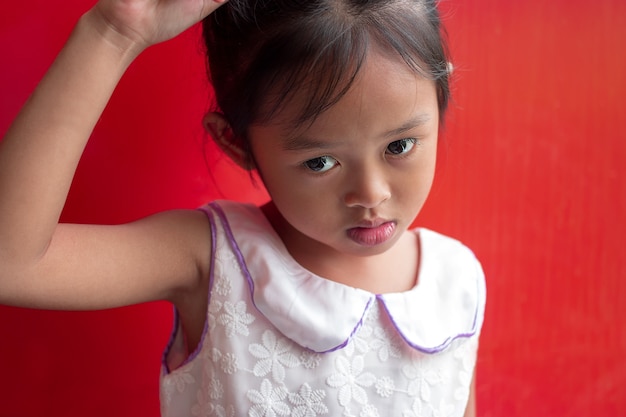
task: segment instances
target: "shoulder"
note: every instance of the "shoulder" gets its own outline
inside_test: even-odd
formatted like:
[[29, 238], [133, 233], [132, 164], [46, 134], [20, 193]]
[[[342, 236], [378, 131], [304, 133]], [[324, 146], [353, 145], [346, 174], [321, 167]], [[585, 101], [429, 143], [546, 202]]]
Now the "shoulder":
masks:
[[480, 262], [472, 250], [459, 240], [425, 228], [414, 229], [419, 237], [421, 258], [429, 261], [429, 263], [436, 267], [452, 273], [473, 270], [480, 278], [484, 278], [482, 267]]
[[434, 250], [443, 254], [453, 254], [465, 257], [466, 256], [475, 259], [476, 258], [472, 250], [458, 239], [440, 233], [426, 228], [418, 228], [414, 231], [419, 235], [421, 244], [431, 250]]
[[471, 249], [459, 240], [425, 228], [415, 229], [420, 237], [420, 247], [422, 262], [420, 273], [438, 277], [441, 287], [457, 287], [466, 288], [469, 293], [475, 293], [477, 312], [482, 322], [482, 315], [486, 301], [486, 290], [485, 275], [481, 263]]
[[219, 235], [224, 234], [226, 238], [235, 243], [242, 244], [247, 240], [252, 242], [256, 242], [260, 239], [264, 241], [269, 240], [274, 241], [277, 237], [274, 230], [265, 216], [260, 207], [253, 204], [224, 200], [216, 200], [202, 206], [199, 210], [205, 213], [210, 225], [214, 230], [214, 234]]
[[248, 222], [261, 222], [264, 216], [260, 208], [253, 204], [227, 200], [216, 200], [209, 202], [199, 208], [199, 211], [204, 212], [209, 218], [212, 223], [214, 217], [216, 217], [227, 223], [236, 223], [240, 220], [244, 220]]

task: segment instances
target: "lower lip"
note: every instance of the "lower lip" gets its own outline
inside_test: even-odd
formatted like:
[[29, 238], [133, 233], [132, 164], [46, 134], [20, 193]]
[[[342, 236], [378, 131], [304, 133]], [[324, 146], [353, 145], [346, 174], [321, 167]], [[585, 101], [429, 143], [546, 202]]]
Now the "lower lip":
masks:
[[358, 227], [349, 229], [347, 233], [352, 240], [361, 245], [368, 246], [375, 246], [386, 242], [391, 238], [395, 230], [395, 222], [387, 222], [375, 227]]

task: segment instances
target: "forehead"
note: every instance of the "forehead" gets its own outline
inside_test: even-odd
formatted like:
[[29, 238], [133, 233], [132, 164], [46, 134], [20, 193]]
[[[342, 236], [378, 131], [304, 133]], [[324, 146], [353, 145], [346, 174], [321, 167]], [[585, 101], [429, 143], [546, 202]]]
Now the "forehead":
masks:
[[315, 132], [316, 136], [331, 137], [366, 131], [371, 133], [397, 130], [408, 124], [422, 125], [429, 121], [438, 122], [438, 106], [435, 82], [415, 72], [399, 57], [374, 49], [367, 56], [348, 90], [340, 96], [339, 100], [323, 111], [303, 123], [299, 123], [298, 117], [302, 112], [302, 108], [309, 103], [310, 94], [305, 87], [277, 111], [273, 118], [262, 125], [273, 125], [280, 128], [283, 136], [290, 140], [298, 137], [307, 132]]

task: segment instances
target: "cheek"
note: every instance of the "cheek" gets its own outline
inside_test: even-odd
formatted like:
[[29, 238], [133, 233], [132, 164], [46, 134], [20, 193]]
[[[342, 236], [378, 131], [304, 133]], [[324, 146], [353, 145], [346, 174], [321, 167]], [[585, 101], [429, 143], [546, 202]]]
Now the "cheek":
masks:
[[423, 158], [420, 164], [420, 176], [424, 182], [428, 183], [432, 183], [434, 178], [435, 174], [437, 159], [438, 143], [436, 139], [429, 143]]
[[396, 193], [403, 195], [404, 200], [411, 201], [414, 205], [419, 202], [423, 203], [429, 193], [433, 183], [435, 174], [436, 159], [433, 155], [425, 158], [421, 158], [419, 162], [408, 172], [398, 178], [397, 179]]
[[306, 204], [307, 195], [304, 191], [305, 188], [294, 179], [293, 173], [270, 160], [257, 161], [257, 171], [265, 187], [275, 204], [292, 209], [296, 209]]
[[251, 151], [251, 155], [253, 158], [256, 172], [267, 190], [270, 194], [274, 194], [279, 190], [284, 187], [281, 180], [285, 177], [284, 173], [281, 173], [280, 165], [277, 160], [273, 157], [272, 153], [267, 150], [261, 149], [252, 142]]

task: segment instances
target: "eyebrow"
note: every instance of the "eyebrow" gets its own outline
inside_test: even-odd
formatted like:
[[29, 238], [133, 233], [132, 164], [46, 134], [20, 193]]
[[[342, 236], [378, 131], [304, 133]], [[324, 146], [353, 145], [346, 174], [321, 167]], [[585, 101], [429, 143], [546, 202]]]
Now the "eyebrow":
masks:
[[[305, 151], [315, 149], [329, 149], [338, 146], [340, 146], [341, 142], [333, 141], [334, 142], [324, 141], [301, 135], [289, 137], [283, 142], [283, 149], [289, 151]], [[400, 126], [384, 133], [382, 137], [393, 137], [418, 127], [428, 122], [432, 118], [427, 114], [418, 114]]]
[[336, 146], [339, 144], [337, 142], [333, 142], [323, 141], [304, 136], [295, 136], [286, 139], [283, 144], [283, 149], [289, 151], [303, 151], [315, 149], [328, 149]]
[[384, 134], [385, 137], [390, 137], [399, 135], [403, 133], [411, 130], [427, 123], [431, 118], [428, 114], [423, 113], [417, 115], [399, 127], [389, 131]]

